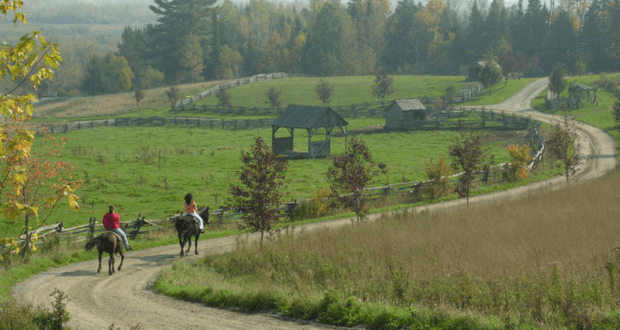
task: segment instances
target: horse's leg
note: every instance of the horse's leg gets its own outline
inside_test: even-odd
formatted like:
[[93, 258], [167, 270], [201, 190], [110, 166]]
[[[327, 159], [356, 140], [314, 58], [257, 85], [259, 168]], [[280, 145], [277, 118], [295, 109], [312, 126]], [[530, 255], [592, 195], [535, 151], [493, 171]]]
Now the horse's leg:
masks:
[[180, 253], [180, 257], [183, 257], [184, 255], [184, 246], [185, 244], [183, 235], [179, 230], [178, 234], [179, 244], [181, 248]]
[[188, 247], [186, 251], [184, 252], [187, 254], [188, 254], [191, 248], [192, 243], [191, 236], [190, 234], [186, 234], [186, 239], [188, 243]]
[[121, 269], [124, 259], [123, 249], [122, 243], [122, 241], [119, 246], [120, 247], [119, 249], [119, 253], [121, 257], [121, 259], [118, 269], [118, 271], [121, 271]]
[[97, 272], [99, 274], [101, 271], [101, 266], [103, 250], [99, 248], [98, 249], [98, 256], [99, 264]]
[[196, 255], [200, 254], [198, 252], [198, 240], [200, 236], [200, 232], [199, 231], [197, 235], [195, 235], [195, 253]]
[[111, 275], [115, 272], [114, 265], [115, 260], [114, 259], [114, 251], [112, 251], [110, 252], [109, 265], [109, 275]]

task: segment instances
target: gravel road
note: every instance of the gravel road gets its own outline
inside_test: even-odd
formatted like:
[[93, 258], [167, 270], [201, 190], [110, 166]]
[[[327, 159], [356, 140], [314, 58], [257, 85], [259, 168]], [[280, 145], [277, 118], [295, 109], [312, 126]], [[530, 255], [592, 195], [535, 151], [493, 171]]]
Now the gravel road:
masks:
[[[128, 253], [122, 271], [110, 276], [105, 272], [96, 275], [97, 261], [82, 262], [50, 270], [34, 276], [15, 286], [11, 293], [19, 303], [50, 306], [52, 300], [51, 293], [57, 288], [65, 292], [70, 299], [66, 306], [71, 318], [68, 326], [74, 330], [106, 329], [113, 323], [124, 330], [139, 323], [142, 330], [153, 329], [338, 329], [334, 327], [267, 314], [251, 314], [213, 308], [198, 304], [175, 300], [155, 293], [150, 287], [163, 267], [169, 267], [178, 256], [179, 248], [177, 244]], [[574, 127], [578, 135], [578, 143], [587, 159], [578, 169], [574, 182], [594, 179], [614, 169], [616, 165], [616, 152], [614, 140], [600, 129], [577, 122]], [[529, 115], [536, 119], [547, 122], [558, 122], [558, 117], [542, 114], [529, 108], [530, 100], [547, 87], [547, 79], [540, 79], [528, 85], [520, 92], [505, 102], [486, 108]], [[510, 190], [471, 198], [469, 204], [481, 204], [512, 199], [540, 190], [559, 189], [567, 183], [563, 176], [549, 180]], [[235, 237], [201, 240], [199, 247], [200, 255], [221, 253], [235, 249]], [[418, 207], [416, 211], [456, 208], [464, 205], [465, 200], [457, 200], [425, 207]], [[350, 224], [350, 218], [304, 226], [305, 230]], [[371, 214], [371, 219], [379, 216]], [[197, 258], [192, 256], [187, 259]]]

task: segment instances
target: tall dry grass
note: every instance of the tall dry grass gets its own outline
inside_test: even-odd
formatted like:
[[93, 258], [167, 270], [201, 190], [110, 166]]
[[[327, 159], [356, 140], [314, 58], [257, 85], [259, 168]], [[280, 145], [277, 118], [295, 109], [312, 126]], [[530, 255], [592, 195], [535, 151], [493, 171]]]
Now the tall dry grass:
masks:
[[537, 324], [544, 328], [583, 327], [609, 322], [609, 311], [618, 309], [619, 300], [617, 278], [620, 265], [620, 206], [617, 201], [620, 191], [620, 175], [616, 173], [598, 181], [572, 186], [560, 191], [536, 194], [519, 200], [499, 203], [495, 205], [421, 216], [402, 215], [340, 228], [296, 235], [283, 235], [272, 244], [257, 246], [241, 244], [235, 253], [207, 258], [197, 267], [178, 267], [179, 271], [164, 272], [163, 279], [181, 286], [191, 284], [191, 288], [208, 287], [216, 293], [220, 289], [243, 292], [283, 291], [292, 296], [313, 299], [327, 292], [336, 291], [342, 297], [354, 297], [358, 301], [407, 307], [412, 306], [472, 313], [497, 318], [509, 325]]
[[[65, 100], [53, 102], [46, 102], [35, 106], [35, 118], [40, 119], [47, 119], [56, 118], [69, 119], [89, 117], [111, 116], [134, 112], [147, 108], [164, 109], [170, 106], [169, 102], [166, 95], [166, 90], [170, 87], [159, 87], [151, 89], [144, 90], [144, 99], [139, 103], [137, 103], [133, 91], [129, 92], [73, 98]], [[194, 95], [204, 91], [227, 81], [210, 81], [198, 83], [177, 85], [179, 91], [182, 96]]]

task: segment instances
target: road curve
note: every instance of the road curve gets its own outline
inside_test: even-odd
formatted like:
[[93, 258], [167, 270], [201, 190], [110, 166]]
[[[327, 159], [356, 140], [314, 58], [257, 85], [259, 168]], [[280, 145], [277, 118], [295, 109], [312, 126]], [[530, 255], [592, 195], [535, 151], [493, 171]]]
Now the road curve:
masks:
[[[69, 327], [74, 330], [106, 329], [113, 323], [124, 330], [139, 323], [142, 329], [244, 329], [250, 327], [254, 329], [334, 329], [339, 328], [303, 321], [284, 318], [278, 315], [266, 314], [251, 314], [213, 308], [198, 304], [175, 300], [158, 294], [150, 289], [162, 267], [169, 267], [177, 257], [179, 249], [177, 244], [150, 249], [128, 252], [122, 271], [112, 276], [96, 274], [97, 261], [82, 262], [46, 271], [30, 278], [12, 288], [12, 295], [19, 303], [50, 306], [53, 298], [49, 295], [57, 288], [65, 292], [69, 298], [66, 307], [70, 315]], [[581, 181], [594, 179], [614, 169], [616, 165], [616, 152], [614, 140], [600, 129], [581, 123], [574, 123], [578, 137], [578, 143], [586, 160], [579, 167], [573, 181]], [[486, 108], [529, 115], [536, 119], [548, 122], [557, 122], [558, 117], [539, 113], [529, 108], [530, 101], [546, 87], [547, 79], [540, 79], [528, 85], [520, 92], [505, 102]], [[469, 204], [481, 204], [516, 198], [539, 190], [558, 189], [566, 184], [566, 180], [560, 176], [549, 180], [510, 190], [471, 198]], [[233, 250], [236, 245], [236, 237], [202, 240], [198, 246], [201, 254], [215, 254]], [[415, 211], [446, 209], [464, 206], [464, 199], [416, 208]], [[304, 230], [351, 224], [350, 218], [304, 226]], [[371, 219], [380, 215], [370, 215]], [[249, 235], [252, 240], [257, 236]]]

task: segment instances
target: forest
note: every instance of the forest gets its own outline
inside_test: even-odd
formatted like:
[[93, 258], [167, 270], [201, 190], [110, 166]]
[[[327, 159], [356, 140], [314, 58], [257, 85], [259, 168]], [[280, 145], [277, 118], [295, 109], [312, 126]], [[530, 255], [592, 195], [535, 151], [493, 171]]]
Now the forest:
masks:
[[[431, 0], [425, 5], [409, 0], [401, 0], [391, 10], [389, 0], [351, 0], [345, 3], [331, 0], [313, 0], [308, 3], [253, 0], [246, 3], [209, 0], [154, 0], [148, 8], [144, 5], [129, 18], [115, 13], [138, 4], [98, 7], [91, 4], [90, 15], [70, 16], [81, 21], [99, 25], [86, 25], [83, 29], [116, 24], [116, 38], [89, 37], [88, 33], [83, 36], [85, 43], [60, 43], [64, 61], [58, 69], [58, 79], [45, 84], [39, 93], [65, 95], [111, 93], [208, 80], [236, 78], [260, 73], [281, 72], [319, 76], [367, 75], [386, 70], [389, 74], [442, 75], [468, 75], [468, 71], [476, 62], [493, 60], [501, 65], [505, 78], [519, 77], [546, 76], [559, 61], [572, 74], [579, 74], [618, 71], [620, 64], [620, 0], [563, 0], [547, 4], [537, 0], [521, 0], [508, 6], [501, 0], [484, 1], [474, 0], [469, 4], [440, 0]], [[43, 12], [39, 9], [31, 14], [35, 21], [53, 22], [53, 18], [65, 11], [60, 4]], [[135, 23], [118, 26], [130, 19]]]

